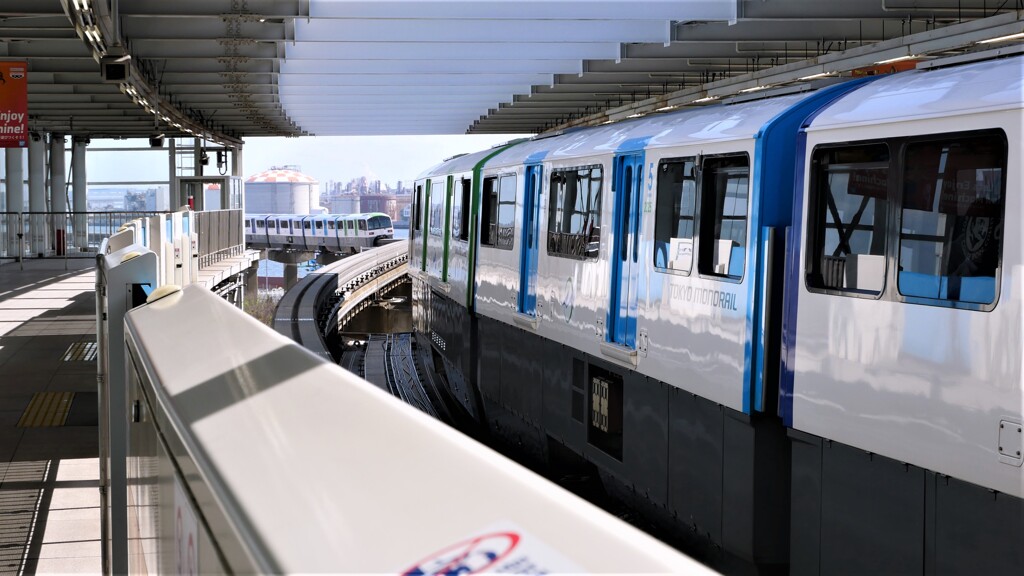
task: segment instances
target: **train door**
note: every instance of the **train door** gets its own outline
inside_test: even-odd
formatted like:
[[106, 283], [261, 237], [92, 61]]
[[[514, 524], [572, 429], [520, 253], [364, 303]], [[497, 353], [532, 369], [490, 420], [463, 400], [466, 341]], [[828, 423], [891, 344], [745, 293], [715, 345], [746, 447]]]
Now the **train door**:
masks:
[[520, 262], [520, 279], [518, 301], [518, 311], [529, 316], [536, 316], [536, 296], [539, 230], [539, 208], [542, 179], [542, 165], [536, 164], [527, 166], [524, 187], [524, 202], [523, 221]]
[[614, 165], [613, 251], [611, 257], [611, 281], [607, 341], [631, 348], [635, 348], [639, 273], [639, 232], [641, 217], [643, 154], [623, 154], [615, 156]]

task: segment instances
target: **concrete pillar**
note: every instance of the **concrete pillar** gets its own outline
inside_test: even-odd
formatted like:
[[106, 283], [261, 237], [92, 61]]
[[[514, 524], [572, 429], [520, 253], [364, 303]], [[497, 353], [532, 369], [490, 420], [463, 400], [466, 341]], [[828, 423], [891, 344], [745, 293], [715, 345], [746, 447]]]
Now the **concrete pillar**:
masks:
[[54, 247], [57, 255], [64, 255], [67, 246], [66, 232], [67, 224], [65, 215], [68, 210], [66, 187], [65, 138], [62, 133], [51, 133], [49, 162], [50, 166], [50, 197], [51, 211], [55, 213], [52, 220], [54, 229], [53, 234]]
[[194, 176], [203, 176], [203, 166], [201, 163], [202, 147], [200, 138], [193, 138], [193, 144]]
[[73, 205], [72, 210], [75, 214], [73, 219], [74, 235], [74, 245], [80, 250], [85, 251], [88, 247], [87, 196], [86, 147], [89, 142], [87, 138], [75, 137], [73, 141], [72, 156], [72, 171], [73, 175], [72, 190]]
[[297, 284], [298, 276], [297, 264], [284, 264], [284, 287], [285, 291], [289, 290]]
[[255, 299], [258, 294], [258, 281], [259, 261], [257, 261], [244, 272], [244, 279], [243, 284], [245, 297]]
[[[24, 211], [24, 191], [23, 148], [7, 148], [5, 156], [6, 180], [6, 211], [10, 213], [20, 213]], [[7, 235], [5, 242], [6, 256], [20, 258], [24, 252], [23, 236], [24, 232], [23, 225], [17, 216], [9, 216], [6, 221]]]
[[42, 213], [47, 211], [46, 202], [46, 143], [40, 135], [31, 135], [29, 141], [29, 211], [35, 213], [30, 218], [30, 247], [32, 253], [41, 256], [46, 254], [48, 236], [46, 218]]
[[243, 173], [242, 169], [243, 165], [243, 151], [241, 146], [230, 148], [231, 152], [231, 176], [243, 177]]

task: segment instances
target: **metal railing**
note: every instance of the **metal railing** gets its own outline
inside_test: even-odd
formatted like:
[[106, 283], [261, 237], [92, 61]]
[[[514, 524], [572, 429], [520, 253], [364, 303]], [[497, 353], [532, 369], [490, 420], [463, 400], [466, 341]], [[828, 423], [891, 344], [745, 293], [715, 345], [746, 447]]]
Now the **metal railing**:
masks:
[[195, 212], [194, 215], [198, 237], [199, 267], [204, 268], [228, 258], [238, 257], [245, 251], [245, 241], [242, 209], [234, 210], [219, 210]]
[[15, 259], [58, 256], [62, 257], [91, 256], [98, 250], [102, 240], [112, 235], [126, 222], [139, 218], [145, 218], [162, 212], [121, 211], [117, 212], [0, 212], [0, 258]]

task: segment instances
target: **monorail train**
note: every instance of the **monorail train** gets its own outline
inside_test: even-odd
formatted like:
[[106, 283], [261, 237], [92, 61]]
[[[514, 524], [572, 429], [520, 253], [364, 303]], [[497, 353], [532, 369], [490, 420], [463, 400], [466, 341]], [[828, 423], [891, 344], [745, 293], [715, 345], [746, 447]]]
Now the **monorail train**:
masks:
[[1022, 215], [1024, 56], [847, 81], [814, 91], [674, 112], [522, 141], [448, 160], [417, 178], [409, 244], [416, 337], [455, 401], [496, 436], [543, 460], [571, 453], [597, 467], [605, 485], [641, 503], [649, 515], [757, 567], [785, 567], [793, 573], [1020, 573], [1024, 568], [1024, 478], [1022, 470], [1024, 243], [1018, 223]]
[[244, 224], [247, 244], [255, 248], [270, 248], [300, 250], [317, 250], [327, 252], [345, 252], [378, 245], [381, 241], [394, 237], [394, 227], [390, 217], [383, 213], [360, 213], [346, 215], [338, 214], [289, 215], [285, 214], [246, 214]]

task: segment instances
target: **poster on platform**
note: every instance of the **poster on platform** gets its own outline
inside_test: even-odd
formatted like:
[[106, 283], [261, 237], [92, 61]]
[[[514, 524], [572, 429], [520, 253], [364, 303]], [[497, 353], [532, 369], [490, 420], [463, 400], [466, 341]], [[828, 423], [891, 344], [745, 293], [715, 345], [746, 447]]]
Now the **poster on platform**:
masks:
[[0, 148], [15, 147], [26, 147], [28, 138], [27, 85], [27, 62], [20, 62], [0, 61]]

